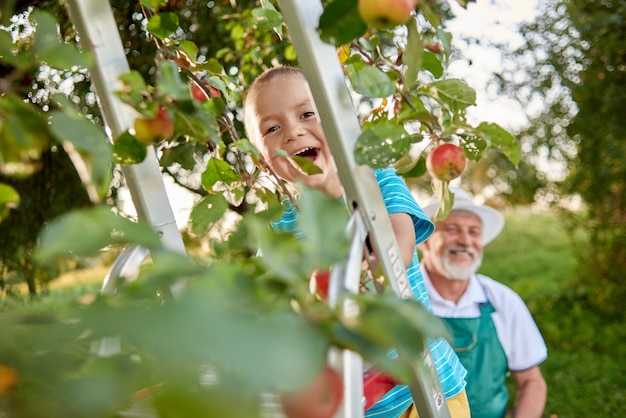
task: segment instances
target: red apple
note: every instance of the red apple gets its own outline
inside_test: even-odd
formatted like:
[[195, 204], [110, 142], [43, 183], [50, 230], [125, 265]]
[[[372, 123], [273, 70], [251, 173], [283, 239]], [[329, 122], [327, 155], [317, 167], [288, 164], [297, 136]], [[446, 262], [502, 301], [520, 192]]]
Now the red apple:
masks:
[[190, 88], [192, 97], [197, 101], [202, 103], [208, 99], [208, 97], [205, 91], [199, 86], [195, 83], [191, 83]]
[[184, 55], [179, 53], [176, 57], [173, 58], [174, 63], [180, 68], [185, 70], [190, 68], [194, 66], [194, 65], [189, 59], [189, 58]]
[[152, 145], [157, 143], [164, 139], [171, 137], [174, 133], [174, 124], [172, 118], [165, 108], [159, 107], [154, 117], [140, 118], [135, 119], [135, 120], [131, 134], [133, 134], [137, 140], [147, 145]]
[[451, 143], [445, 143], [435, 147], [428, 155], [426, 159], [426, 166], [427, 170], [432, 177], [445, 181], [449, 181], [458, 177], [462, 174], [465, 168], [467, 159], [465, 153], [461, 147]]
[[440, 44], [436, 43], [431, 43], [426, 45], [426, 49], [434, 53], [440, 53], [442, 52], [442, 48]]
[[334, 417], [341, 403], [343, 396], [343, 384], [341, 375], [329, 365], [325, 365], [321, 372], [306, 386], [301, 390], [281, 395], [281, 400], [283, 411], [287, 418], [330, 418]]
[[[190, 84], [191, 95], [194, 99], [201, 103], [207, 100], [209, 97], [204, 89], [194, 82]], [[220, 91], [207, 83], [204, 84], [209, 93], [211, 98], [216, 98], [220, 96]]]
[[416, 7], [418, 2], [417, 0], [358, 0], [358, 9], [361, 16], [365, 23], [375, 28], [384, 29], [391, 29], [410, 20], [411, 14]]
[[211, 97], [214, 98], [220, 97], [221, 94], [219, 89], [216, 88], [210, 85], [208, 85]]
[[328, 290], [330, 278], [330, 270], [315, 270], [312, 274], [310, 279], [313, 291], [318, 293], [323, 300], [326, 300], [328, 296]]

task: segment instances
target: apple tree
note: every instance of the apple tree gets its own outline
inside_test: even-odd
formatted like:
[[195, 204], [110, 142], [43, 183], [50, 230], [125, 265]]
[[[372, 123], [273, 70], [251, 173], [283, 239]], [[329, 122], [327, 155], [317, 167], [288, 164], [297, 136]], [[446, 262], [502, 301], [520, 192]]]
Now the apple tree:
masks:
[[[330, 346], [352, 349], [401, 382], [408, 381], [412, 362], [419, 363], [424, 338], [445, 335], [445, 327], [414, 300], [401, 300], [387, 291], [352, 296], [362, 315], [356, 321], [309, 292], [308, 276], [346, 259], [349, 249], [344, 205], [313, 190], [303, 190], [298, 200], [301, 228], [310, 238], [305, 242], [267, 227], [281, 209], [280, 200], [293, 197], [287, 185], [256, 168], [264, 163], [246, 138], [241, 124], [242, 95], [256, 75], [272, 65], [298, 63], [278, 2], [145, 0], [112, 3], [131, 70], [120, 77], [117, 97], [136, 115], [134, 123], [114, 138], [108, 138], [87, 80], [94, 59], [88, 47], [79, 47], [71, 19], [53, 2], [38, 2], [7, 19], [5, 9], [30, 2], [12, 2], [3, 8], [0, 58], [9, 75], [0, 92], [0, 159], [3, 167], [26, 167], [49, 150], [62, 150], [69, 156], [90, 206], [62, 212], [42, 226], [34, 259], [45, 267], [65, 258], [81, 259], [96, 256], [104, 248], [133, 244], [149, 251], [151, 260], [139, 266], [135, 277], [119, 277], [114, 292], [86, 296], [53, 314], [30, 317], [8, 315], [0, 319], [0, 410], [11, 416], [111, 416], [117, 411], [146, 406], [164, 416], [260, 416], [260, 397], [267, 392], [285, 393], [304, 386], [322, 370]], [[367, 14], [376, 2], [336, 0], [325, 3], [318, 30], [323, 40], [335, 46], [346, 75], [346, 85], [355, 95], [363, 128], [355, 150], [356, 162], [376, 168], [392, 165], [407, 179], [426, 176], [425, 156], [432, 148], [453, 142], [469, 160], [478, 161], [486, 149], [499, 148], [515, 164], [520, 159], [516, 138], [494, 123], [469, 124], [465, 111], [475, 103], [475, 92], [464, 80], [446, 78], [446, 68], [451, 56], [451, 37], [444, 24], [451, 16], [447, 2], [387, 0], [379, 20]], [[109, 191], [116, 174], [114, 166], [138, 164], [145, 159], [150, 146], [156, 150], [162, 170], [201, 195], [190, 216], [189, 232], [208, 241], [208, 251], [202, 255], [173, 253], [144, 219], [131, 220], [121, 214]], [[8, 217], [26, 199], [8, 182], [0, 186], [0, 213]], [[433, 190], [442, 197], [447, 197], [447, 180], [432, 178]], [[387, 359], [390, 346], [407, 353], [407, 362]], [[36, 82], [28, 89], [16, 88], [14, 83], [29, 74]], [[228, 232], [217, 236], [211, 230], [228, 219]]]

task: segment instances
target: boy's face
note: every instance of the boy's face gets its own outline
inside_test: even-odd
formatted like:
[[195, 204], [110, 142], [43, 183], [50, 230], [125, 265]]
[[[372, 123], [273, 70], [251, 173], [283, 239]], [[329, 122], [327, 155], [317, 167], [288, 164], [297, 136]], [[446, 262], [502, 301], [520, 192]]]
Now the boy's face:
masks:
[[[251, 116], [254, 144], [276, 174], [288, 182], [299, 181], [310, 187], [315, 187], [336, 196], [341, 194], [336, 168], [328, 147], [307, 82], [299, 75], [284, 75], [259, 85], [249, 109]], [[288, 157], [277, 157], [276, 154], [280, 149], [289, 155], [309, 158], [317, 166], [321, 169], [322, 173], [308, 176]]]

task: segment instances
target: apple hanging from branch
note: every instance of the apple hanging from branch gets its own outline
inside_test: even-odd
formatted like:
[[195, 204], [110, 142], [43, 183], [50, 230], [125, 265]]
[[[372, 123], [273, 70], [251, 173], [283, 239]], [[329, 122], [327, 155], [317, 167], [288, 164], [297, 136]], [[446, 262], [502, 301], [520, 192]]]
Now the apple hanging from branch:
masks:
[[374, 28], [381, 29], [391, 29], [399, 25], [406, 23], [411, 17], [413, 11], [417, 6], [419, 0], [358, 0], [358, 10], [365, 23]]
[[146, 145], [154, 145], [162, 140], [173, 136], [174, 132], [174, 123], [172, 118], [165, 108], [159, 107], [156, 112], [155, 116], [151, 117], [135, 119], [133, 126], [130, 132], [136, 139]]
[[283, 411], [287, 418], [333, 418], [341, 404], [343, 396], [343, 383], [341, 375], [334, 369], [330, 366], [326, 364], [318, 375], [306, 386], [302, 389], [295, 392], [286, 393], [281, 395], [281, 402]]
[[195, 81], [190, 84], [190, 89], [193, 99], [201, 103], [211, 98], [215, 98], [220, 97], [220, 91], [214, 87], [207, 83], [204, 83], [204, 87], [200, 86]]
[[426, 168], [431, 177], [444, 181], [450, 181], [460, 176], [463, 172], [465, 168], [467, 159], [465, 152], [462, 148], [452, 143], [444, 143], [436, 146], [427, 156], [426, 161]]
[[330, 278], [330, 270], [325, 270], [315, 270], [312, 274], [310, 278], [310, 286], [312, 293], [319, 295], [322, 300], [326, 300], [328, 297], [328, 293]]

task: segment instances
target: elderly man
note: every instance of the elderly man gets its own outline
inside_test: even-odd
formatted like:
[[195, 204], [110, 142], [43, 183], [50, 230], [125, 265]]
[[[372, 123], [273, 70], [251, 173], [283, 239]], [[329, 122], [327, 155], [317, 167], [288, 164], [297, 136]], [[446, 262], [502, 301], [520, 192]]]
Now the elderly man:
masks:
[[[487, 206], [476, 205], [469, 194], [459, 188], [451, 188], [455, 198], [451, 212], [445, 220], [436, 222], [436, 230], [420, 247], [422, 254], [422, 270], [434, 313], [445, 321], [451, 332], [455, 350], [467, 371], [467, 393], [473, 418], [503, 418], [507, 412], [508, 393], [504, 378], [511, 372], [517, 389], [513, 412], [515, 418], [538, 418], [542, 416], [547, 396], [547, 387], [539, 366], [547, 357], [547, 348], [538, 328], [522, 299], [510, 288], [488, 277], [476, 273], [482, 263], [483, 247], [493, 240], [501, 231], [504, 225], [504, 218], [499, 212]], [[432, 219], [440, 203], [434, 200], [424, 207], [424, 212]]]

